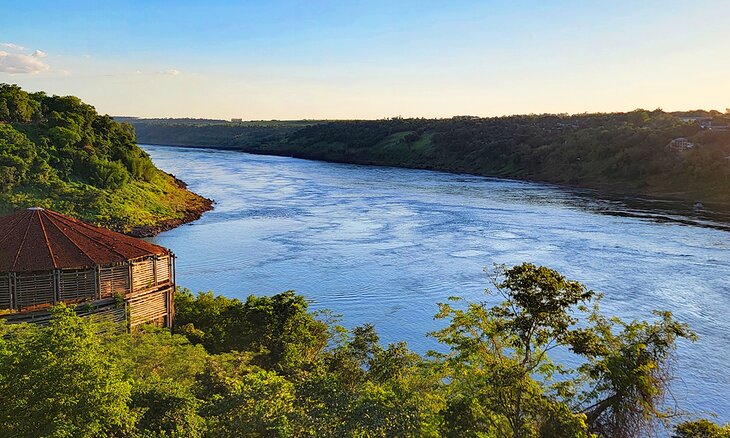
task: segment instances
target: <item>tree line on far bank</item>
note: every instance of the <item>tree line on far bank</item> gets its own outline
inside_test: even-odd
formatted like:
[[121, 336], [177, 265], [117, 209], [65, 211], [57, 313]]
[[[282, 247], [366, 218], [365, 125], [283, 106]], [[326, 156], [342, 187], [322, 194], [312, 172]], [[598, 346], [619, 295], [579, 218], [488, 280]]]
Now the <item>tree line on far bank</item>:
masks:
[[[485, 118], [463, 116], [446, 119], [399, 118], [373, 120], [248, 122], [243, 124], [194, 122], [182, 120], [132, 120], [140, 142], [145, 143], [217, 147], [264, 154], [272, 154], [338, 162], [419, 168], [556, 183], [598, 189], [618, 193], [655, 195], [689, 201], [689, 205], [699, 200], [730, 212], [730, 130], [707, 130], [684, 116], [707, 117], [720, 126], [730, 125], [730, 114], [700, 111], [685, 113], [669, 113], [658, 109], [653, 111], [639, 110], [623, 113], [521, 115]], [[696, 146], [683, 152], [666, 148], [672, 140], [685, 137]]]
[[[346, 330], [331, 312], [311, 312], [305, 299], [291, 291], [268, 297], [251, 296], [245, 301], [183, 290], [176, 297], [177, 314], [173, 333], [149, 326], [128, 335], [101, 323], [77, 317], [70, 307], [56, 306], [50, 326], [0, 324], [0, 435], [18, 437], [306, 437], [639, 437], [676, 422], [678, 412], [663, 403], [670, 390], [670, 360], [678, 342], [692, 341], [696, 336], [668, 312], [656, 312], [651, 321], [624, 321], [602, 315], [598, 307], [600, 295], [548, 268], [527, 263], [513, 267], [499, 266], [492, 271], [489, 292], [504, 300], [496, 306], [454, 298], [440, 304], [436, 317], [444, 322], [443, 328], [431, 334], [444, 348], [420, 357], [402, 343], [382, 345], [373, 326], [365, 325]], [[673, 437], [730, 437], [730, 427], [688, 418], [674, 428]], [[553, 349], [567, 350], [581, 358], [575, 369], [549, 360]]]

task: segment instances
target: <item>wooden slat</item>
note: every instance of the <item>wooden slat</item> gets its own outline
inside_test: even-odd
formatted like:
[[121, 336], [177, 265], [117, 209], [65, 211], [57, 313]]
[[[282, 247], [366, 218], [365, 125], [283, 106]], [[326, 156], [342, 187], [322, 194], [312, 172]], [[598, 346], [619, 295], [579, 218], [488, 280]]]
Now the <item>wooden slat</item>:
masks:
[[167, 295], [170, 291], [166, 289], [167, 290], [157, 291], [134, 298], [129, 301], [129, 306], [130, 310], [129, 315], [131, 327], [141, 324], [155, 321], [168, 316]]
[[119, 266], [100, 268], [99, 274], [100, 278], [100, 294], [102, 298], [106, 297], [110, 297], [118, 293], [126, 294], [130, 291], [129, 278], [129, 271], [130, 267], [126, 265]]
[[148, 289], [154, 286], [154, 277], [153, 258], [148, 258], [133, 263], [132, 267], [133, 287], [133, 291], [136, 291]]
[[[84, 317], [90, 317], [96, 321], [101, 322], [110, 322], [118, 324], [123, 324], [126, 320], [126, 313], [123, 306], [118, 306], [115, 300], [111, 299], [105, 299], [76, 306], [75, 310], [78, 315]], [[49, 323], [51, 316], [50, 312], [46, 309], [42, 310], [12, 314], [3, 315], [2, 317], [9, 323], [31, 323], [45, 325]]]
[[10, 308], [10, 278], [9, 274], [4, 273], [0, 275], [0, 309], [6, 309]]
[[95, 270], [61, 270], [59, 280], [59, 298], [63, 301], [71, 300], [90, 299], [95, 298], [95, 282], [96, 284]]
[[170, 280], [170, 256], [161, 256], [155, 261], [156, 280], [157, 284], [161, 284], [166, 283]]
[[17, 308], [23, 308], [41, 304], [53, 303], [55, 298], [54, 276], [52, 272], [40, 272], [36, 273], [17, 273], [15, 286], [16, 290]]

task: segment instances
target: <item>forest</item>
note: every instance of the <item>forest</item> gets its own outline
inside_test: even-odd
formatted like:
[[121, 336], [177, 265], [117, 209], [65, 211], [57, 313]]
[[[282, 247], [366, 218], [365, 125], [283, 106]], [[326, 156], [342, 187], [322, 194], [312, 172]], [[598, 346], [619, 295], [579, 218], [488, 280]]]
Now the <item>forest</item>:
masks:
[[[656, 311], [648, 321], [624, 321], [600, 313], [601, 295], [547, 267], [526, 263], [512, 267], [494, 266], [486, 292], [504, 301], [498, 306], [452, 298], [434, 308], [443, 328], [430, 334], [442, 347], [423, 356], [412, 352], [405, 343], [382, 344], [372, 324], [346, 329], [330, 311], [310, 311], [307, 299], [290, 290], [273, 296], [249, 296], [245, 301], [180, 289], [176, 297], [176, 316], [173, 331], [149, 326], [130, 333], [103, 321], [77, 317], [72, 307], [56, 306], [49, 326], [0, 323], [0, 435], [19, 437], [389, 437], [634, 437], [668, 430], [674, 438], [730, 436], [730, 428], [682, 411], [671, 403], [671, 360], [678, 343], [694, 341], [696, 335], [668, 312]], [[574, 368], [550, 360], [555, 349], [569, 351], [581, 360]]]
[[[417, 168], [537, 181], [599, 190], [608, 194], [648, 196], [683, 201], [690, 206], [698, 201], [715, 210], [730, 212], [730, 129], [704, 129], [699, 122], [685, 119], [690, 116], [706, 118], [719, 127], [730, 125], [730, 115], [714, 111], [673, 112], [638, 110], [625, 113], [523, 115], [486, 118], [463, 116], [446, 119], [395, 118], [379, 120], [325, 121], [268, 121], [239, 123], [195, 121], [176, 119], [131, 119], [141, 143], [228, 148], [252, 153], [280, 155], [338, 162]], [[686, 138], [696, 146], [684, 151], [671, 150], [667, 147], [672, 140], [681, 137]]]
[[137, 146], [134, 129], [131, 125], [117, 122], [107, 115], [99, 115], [93, 107], [72, 96], [47, 96], [44, 92], [28, 93], [15, 85], [0, 84], [0, 215], [17, 209], [34, 206], [46, 207], [75, 217], [122, 231], [129, 231], [136, 227], [154, 226], [168, 222], [177, 223], [189, 215], [208, 208], [211, 202], [186, 190], [183, 184], [155, 167], [148, 155]]

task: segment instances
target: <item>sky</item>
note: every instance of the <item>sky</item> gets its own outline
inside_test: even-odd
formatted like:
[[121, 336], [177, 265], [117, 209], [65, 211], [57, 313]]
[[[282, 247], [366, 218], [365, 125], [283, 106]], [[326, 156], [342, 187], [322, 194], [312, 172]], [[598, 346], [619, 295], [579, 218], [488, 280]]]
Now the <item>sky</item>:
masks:
[[443, 1], [316, 0], [200, 1], [81, 1], [5, 1], [0, 16], [0, 82], [15, 83], [28, 90], [80, 97], [104, 114], [149, 117], [242, 118], [246, 120], [293, 119], [375, 119], [397, 116], [409, 117], [494, 116], [512, 114], [629, 111], [637, 108], [670, 110], [711, 109], [725, 111], [730, 105], [730, 0], [556, 1]]

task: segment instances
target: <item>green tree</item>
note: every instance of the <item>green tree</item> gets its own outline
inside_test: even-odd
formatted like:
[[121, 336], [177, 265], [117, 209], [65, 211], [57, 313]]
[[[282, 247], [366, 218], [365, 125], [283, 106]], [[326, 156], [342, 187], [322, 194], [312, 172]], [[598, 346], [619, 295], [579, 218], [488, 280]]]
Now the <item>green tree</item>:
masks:
[[0, 84], [0, 122], [13, 122], [26, 123], [31, 121], [40, 117], [41, 106], [39, 102], [32, 98], [33, 97], [16, 85], [4, 84]]
[[671, 376], [668, 364], [678, 339], [696, 340], [696, 336], [686, 325], [675, 320], [670, 312], [654, 312], [658, 319], [653, 322], [640, 321], [624, 322], [617, 318], [608, 319], [597, 314], [591, 317], [592, 327], [584, 331], [575, 339], [574, 350], [589, 360], [578, 369], [591, 381], [591, 389], [583, 395], [586, 414], [592, 430], [605, 437], [630, 438], [641, 432], [650, 432], [656, 421], [669, 419], [674, 412], [663, 407], [663, 401], [669, 389]]
[[275, 372], [261, 370], [254, 372], [248, 373], [236, 378], [229, 377], [226, 381], [225, 392], [219, 393], [205, 410], [206, 414], [211, 418], [208, 436], [215, 437], [287, 437], [292, 435], [292, 425], [290, 419], [294, 417], [294, 385], [282, 376], [278, 376]]
[[[451, 349], [447, 355], [435, 354], [446, 378], [450, 379], [444, 417], [444, 433], [449, 435], [522, 437], [539, 436], [580, 436], [590, 431], [604, 437], [629, 437], [652, 430], [656, 423], [666, 420], [670, 415], [663, 402], [669, 387], [668, 363], [680, 339], [694, 340], [695, 336], [685, 325], [675, 320], [669, 312], [654, 312], [657, 318], [654, 322], [636, 321], [626, 323], [616, 318], [606, 318], [599, 313], [596, 295], [577, 282], [567, 280], [555, 271], [526, 263], [512, 268], [498, 267], [492, 281], [494, 288], [504, 299], [502, 304], [490, 307], [485, 303], [469, 303], [465, 309], [442, 303], [438, 318], [451, 320], [448, 327], [433, 334]], [[548, 354], [553, 348], [562, 348], [580, 355], [585, 363], [575, 371], [552, 363]], [[579, 315], [585, 316], [582, 325], [577, 324]]]
[[37, 155], [35, 145], [24, 135], [9, 125], [0, 125], [0, 191], [11, 191], [14, 186], [29, 181], [29, 171], [37, 164]]
[[0, 349], [0, 427], [3, 436], [93, 437], [120, 436], [131, 431], [136, 418], [129, 408], [131, 383], [123, 379], [122, 374], [108, 353], [93, 323], [77, 316], [69, 307], [59, 306], [52, 309], [52, 319], [48, 327], [27, 326], [11, 327], [1, 324]]
[[442, 360], [446, 377], [452, 380], [445, 412], [446, 428], [470, 436], [526, 437], [539, 435], [541, 430], [559, 430], [579, 436], [586, 436], [585, 416], [565, 408], [560, 399], [565, 391], [565, 384], [550, 385], [551, 379], [556, 372], [563, 372], [562, 368], [551, 363], [547, 354], [551, 349], [567, 345], [577, 320], [573, 313], [593, 298], [594, 294], [578, 282], [568, 280], [554, 270], [526, 263], [509, 269], [504, 266], [498, 266], [492, 278], [494, 289], [505, 300], [499, 305], [490, 307], [485, 303], [469, 303], [465, 311], [450, 304], [441, 304], [437, 319], [450, 319], [449, 327], [431, 334], [450, 348], [450, 353], [436, 356]]
[[183, 336], [170, 333], [167, 329], [150, 326], [140, 326], [132, 333], [111, 337], [106, 340], [106, 344], [114, 360], [127, 378], [140, 382], [151, 382], [155, 384], [161, 381], [172, 380], [179, 384], [191, 387], [196, 384], [197, 375], [205, 369], [209, 356], [202, 346], [191, 344], [189, 340]]
[[249, 296], [245, 302], [213, 295], [212, 293], [202, 293], [195, 297], [185, 292], [178, 294], [176, 321], [176, 331], [187, 336], [194, 342], [201, 342], [209, 352], [244, 351], [257, 353], [255, 362], [265, 368], [286, 372], [293, 371], [304, 364], [314, 362], [327, 346], [330, 338], [329, 325], [308, 311], [308, 302], [300, 295], [296, 295], [292, 290], [269, 297]]
[[702, 419], [694, 421], [688, 421], [676, 426], [672, 438], [730, 438], [730, 424], [723, 426], [721, 426], [706, 419]]
[[146, 382], [136, 384], [133, 390], [131, 404], [132, 408], [139, 413], [139, 420], [136, 426], [139, 436], [160, 436], [172, 438], [198, 438], [203, 436], [207, 428], [206, 421], [199, 413], [202, 402], [193, 395], [189, 387], [173, 380], [169, 379], [155, 382]]

